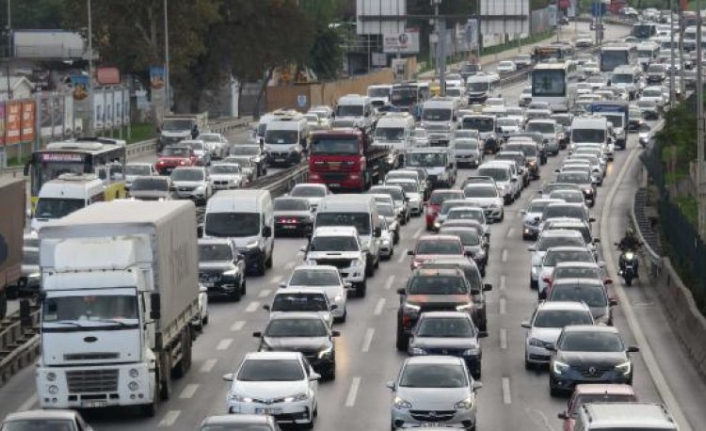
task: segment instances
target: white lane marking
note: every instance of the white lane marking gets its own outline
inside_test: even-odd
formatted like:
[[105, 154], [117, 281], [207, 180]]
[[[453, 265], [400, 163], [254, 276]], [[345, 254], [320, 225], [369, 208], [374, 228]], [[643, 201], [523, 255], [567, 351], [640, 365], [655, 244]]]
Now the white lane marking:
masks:
[[507, 302], [506, 298], [502, 297], [499, 300], [499, 313], [502, 315], [506, 314]]
[[246, 307], [245, 311], [248, 312], [253, 312], [257, 310], [260, 306], [260, 303], [257, 301], [253, 301]]
[[179, 410], [172, 410], [167, 412], [160, 422], [158, 423], [158, 427], [169, 427], [173, 426], [177, 419], [180, 415], [181, 411]]
[[503, 377], [502, 379], [502, 383], [503, 403], [506, 404], [510, 404], [512, 403], [510, 387], [510, 379], [507, 377]]
[[499, 341], [500, 347], [503, 351], [507, 349], [507, 329], [503, 328], [501, 328], [499, 334]]
[[236, 332], [242, 330], [246, 323], [245, 321], [237, 321], [230, 327], [230, 331]]
[[216, 348], [216, 350], [221, 350], [219, 351], [225, 350], [229, 348], [233, 341], [233, 339], [222, 339], [218, 344]]
[[270, 295], [271, 291], [270, 289], [262, 289], [258, 295], [258, 298], [265, 298]]
[[350, 388], [346, 399], [345, 406], [348, 407], [353, 407], [355, 404], [358, 391], [360, 385], [361, 379], [360, 377], [353, 377]]
[[508, 253], [507, 249], [503, 249], [501, 256], [501, 260], [503, 263], [507, 262], [508, 254]]
[[395, 276], [393, 275], [389, 275], [385, 283], [384, 289], [386, 290], [390, 290], [391, 289], [395, 279]]
[[402, 263], [408, 256], [408, 249], [403, 249], [401, 254], [397, 260], [398, 263]]
[[503, 274], [500, 278], [500, 283], [499, 290], [504, 291], [502, 290], [506, 290], [506, 276], [504, 275]]
[[425, 230], [425, 227], [420, 227], [414, 234], [414, 238], [418, 238], [422, 235]]
[[507, 232], [506, 237], [509, 238], [513, 236], [515, 232], [515, 228], [509, 228]]
[[32, 409], [37, 401], [38, 401], [38, 397], [36, 393], [35, 393], [31, 396], [24, 402], [18, 407], [17, 411], [26, 411]]
[[385, 298], [380, 298], [382, 299], [379, 299], [374, 310], [374, 314], [377, 316], [379, 316], [382, 312], [386, 301]]
[[[649, 373], [667, 409], [675, 419], [681, 431], [691, 431], [692, 429], [685, 415], [655, 357], [652, 349], [638, 321], [631, 303], [628, 299], [623, 288], [620, 283], [615, 283], [612, 288], [618, 297], [623, 312], [637, 344], [640, 348], [640, 355], [644, 360]], [[614, 198], [624, 178], [638, 153], [634, 148], [628, 157], [617, 177], [613, 183], [604, 203], [600, 221], [600, 231], [603, 236], [608, 236], [610, 210]], [[609, 245], [611, 241], [603, 241], [602, 246], [603, 256], [610, 273], [617, 274], [615, 260], [607, 257], [613, 256], [613, 250]]]
[[364, 337], [364, 339], [361, 351], [365, 353], [369, 352], [373, 338], [375, 332], [375, 328], [368, 328]]
[[295, 263], [294, 261], [290, 261], [285, 265], [285, 269], [288, 270], [294, 269]]
[[199, 370], [199, 372], [204, 373], [208, 373], [212, 371], [212, 370], [215, 366], [217, 362], [217, 359], [210, 359], [204, 362], [204, 363]]
[[281, 275], [276, 275], [270, 278], [270, 283], [273, 284], [277, 284], [281, 282], [283, 278], [283, 276]]
[[179, 396], [180, 399], [188, 399], [192, 398], [198, 389], [200, 385], [198, 384], [187, 384]]

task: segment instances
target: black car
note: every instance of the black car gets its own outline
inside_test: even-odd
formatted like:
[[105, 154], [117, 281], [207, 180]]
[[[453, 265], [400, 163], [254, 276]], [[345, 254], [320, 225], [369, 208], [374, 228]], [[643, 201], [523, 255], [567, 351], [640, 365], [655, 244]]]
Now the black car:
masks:
[[589, 207], [593, 207], [596, 202], [596, 189], [593, 178], [590, 171], [585, 172], [571, 171], [557, 173], [556, 183], [565, 183], [577, 185], [582, 192], [583, 192], [586, 203]]
[[556, 280], [549, 288], [549, 292], [547, 296], [547, 301], [563, 301], [582, 302], [589, 306], [590, 310], [595, 322], [598, 324], [613, 325], [612, 307], [617, 304], [617, 299], [608, 296], [604, 283], [601, 279], [585, 279], [577, 278], [575, 279], [566, 279]]
[[336, 355], [334, 338], [340, 336], [339, 332], [331, 330], [329, 326], [318, 313], [298, 312], [272, 314], [264, 332], [254, 332], [253, 336], [260, 339], [259, 351], [292, 351], [301, 352], [307, 359], [316, 372], [331, 380], [335, 379], [336, 365]]
[[551, 396], [557, 396], [563, 393], [571, 393], [577, 384], [604, 383], [633, 384], [633, 365], [629, 355], [640, 350], [636, 347], [626, 347], [616, 327], [606, 326], [577, 325], [564, 327], [555, 345], [547, 346], [547, 350], [553, 352], [550, 362], [549, 379], [550, 392]]
[[231, 146], [229, 156], [239, 156], [248, 157], [253, 164], [255, 164], [257, 177], [263, 176], [267, 174], [267, 165], [268, 159], [267, 155], [258, 144], [241, 144], [237, 145]]
[[236, 301], [240, 301], [241, 297], [246, 294], [245, 263], [243, 255], [239, 253], [232, 242], [227, 239], [199, 239], [198, 245], [199, 249], [199, 282], [207, 288], [209, 294], [223, 294]]
[[310, 233], [313, 225], [313, 216], [309, 201], [305, 198], [279, 197], [273, 200], [274, 212], [274, 228], [275, 236], [296, 235], [303, 237]]
[[470, 372], [474, 379], [481, 379], [481, 367], [482, 351], [479, 340], [481, 333], [476, 327], [468, 314], [461, 311], [446, 311], [444, 312], [426, 312], [421, 315], [413, 330], [408, 349], [408, 353], [412, 356], [431, 355], [447, 355], [460, 357], [464, 359]]
[[541, 174], [540, 169], [541, 161], [540, 159], [542, 155], [539, 147], [536, 143], [526, 142], [510, 142], [505, 145], [504, 151], [513, 152], [522, 152], [525, 156], [527, 170], [531, 179], [535, 180], [540, 178]]

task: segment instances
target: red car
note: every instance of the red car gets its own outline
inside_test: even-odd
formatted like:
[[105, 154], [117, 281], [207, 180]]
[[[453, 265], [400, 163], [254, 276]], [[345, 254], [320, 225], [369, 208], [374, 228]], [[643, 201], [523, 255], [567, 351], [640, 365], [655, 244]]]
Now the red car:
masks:
[[198, 158], [190, 146], [180, 145], [172, 145], [164, 148], [157, 161], [156, 168], [160, 175], [170, 175], [175, 168], [181, 166], [196, 166]]
[[558, 414], [559, 419], [563, 419], [563, 431], [573, 431], [576, 415], [578, 410], [581, 405], [589, 403], [614, 403], [637, 402], [638, 400], [632, 386], [625, 384], [581, 384], [576, 386], [572, 395], [567, 404], [567, 410]]
[[434, 226], [434, 222], [439, 212], [444, 201], [448, 199], [464, 199], [464, 194], [462, 190], [438, 189], [433, 191], [429, 198], [426, 208], [425, 216], [426, 226], [426, 230], [433, 230]]
[[465, 253], [463, 245], [459, 237], [451, 235], [428, 235], [422, 237], [418, 240], [414, 250], [409, 250], [408, 254], [414, 257], [410, 265], [411, 270], [419, 268], [424, 262], [430, 259], [442, 256], [464, 256], [468, 257], [471, 253]]

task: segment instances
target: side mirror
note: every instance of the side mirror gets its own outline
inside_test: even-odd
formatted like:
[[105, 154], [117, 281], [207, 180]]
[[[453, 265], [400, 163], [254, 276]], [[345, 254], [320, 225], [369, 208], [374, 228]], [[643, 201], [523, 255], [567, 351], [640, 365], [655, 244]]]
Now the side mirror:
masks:
[[398, 288], [396, 291], [397, 294], [400, 295], [405, 295], [406, 293], [406, 292], [405, 288]]
[[588, 219], [589, 223], [593, 223], [597, 220], [596, 219], [592, 217]]
[[199, 224], [197, 227], [197, 236], [198, 238], [202, 238], [204, 234], [204, 228], [203, 224]]
[[380, 238], [381, 236], [381, 232], [382, 232], [380, 227], [376, 227], [374, 230], [374, 237], [376, 238]]
[[353, 289], [353, 284], [350, 282], [344, 282], [344, 289]]
[[283, 282], [279, 283], [278, 287], [281, 288], [285, 288], [287, 287], [287, 283], [286, 282]]
[[618, 304], [618, 299], [614, 297], [610, 297], [612, 298], [609, 298], [609, 305], [612, 306], [617, 306]]
[[608, 278], [604, 280], [604, 284], [608, 285], [612, 285], [613, 284], [613, 280], [609, 278]]
[[549, 344], [544, 346], [547, 351], [554, 352], [556, 351], [556, 346], [553, 344]]
[[521, 327], [526, 329], [530, 329], [531, 327], [530, 322], [528, 321], [524, 321], [521, 323]]
[[407, 255], [413, 256], [415, 255], [414, 250], [408, 250], [407, 253]]
[[270, 305], [266, 304], [262, 306], [263, 309], [267, 311], [270, 311], [271, 309]]
[[473, 390], [475, 391], [479, 390], [483, 388], [483, 383], [478, 381], [474, 381], [472, 387]]
[[636, 353], [640, 351], [639, 347], [633, 346], [629, 346], [627, 350], [628, 353]]
[[265, 238], [270, 238], [272, 235], [272, 228], [269, 226], [264, 226], [262, 230], [262, 236]]
[[511, 180], [511, 182], [515, 183], [519, 180], [515, 177], [513, 177]]
[[331, 334], [332, 337], [340, 337], [341, 335], [342, 334], [338, 331], [332, 331]]
[[534, 221], [538, 222], [541, 221], [541, 217], [539, 216], [538, 216], [534, 218]]
[[330, 310], [332, 311], [338, 309], [338, 305], [336, 304], [331, 304], [330, 306]]
[[464, 252], [464, 256], [468, 257], [472, 257], [473, 255], [473, 253], [469, 250], [465, 250]]
[[312, 381], [317, 381], [321, 379], [321, 375], [317, 373], [314, 372], [310, 374], [309, 380]]
[[207, 293], [209, 289], [204, 286], [200, 285], [199, 288], [199, 292], [202, 293]]
[[396, 387], [395, 383], [393, 381], [389, 381], [385, 383], [385, 386], [391, 390], [394, 391]]
[[593, 242], [596, 243], [600, 243], [600, 239], [598, 238], [593, 238]]
[[492, 284], [487, 284], [487, 283], [483, 285], [483, 290], [484, 292], [489, 291], [491, 291], [493, 288]]
[[299, 252], [306, 253], [307, 251], [307, 246], [303, 246], [299, 248]]
[[161, 295], [157, 292], [153, 292], [150, 296], [150, 318], [153, 320], [159, 320], [161, 317]]
[[524, 210], [520, 210], [520, 213], [524, 215], [528, 212], [527, 211], [523, 209]]
[[547, 277], [543, 277], [543, 279], [542, 279], [544, 282], [549, 284], [550, 282], [551, 284], [551, 278]]
[[561, 412], [556, 416], [560, 419], [565, 420], [569, 419], [569, 415], [565, 412]]
[[234, 379], [234, 374], [232, 373], [228, 373], [223, 376], [223, 380], [232, 382]]
[[257, 331], [252, 333], [253, 337], [258, 338], [262, 338], [263, 335], [262, 332]]
[[536, 246], [533, 245], [528, 247], [528, 251], [536, 251]]

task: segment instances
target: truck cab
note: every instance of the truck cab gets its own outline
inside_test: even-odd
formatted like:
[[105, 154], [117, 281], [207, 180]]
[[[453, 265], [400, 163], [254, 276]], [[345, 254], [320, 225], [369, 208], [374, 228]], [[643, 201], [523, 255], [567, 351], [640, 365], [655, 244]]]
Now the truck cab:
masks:
[[309, 136], [309, 125], [306, 119], [303, 115], [297, 113], [293, 115], [284, 115], [276, 117], [273, 121], [267, 123], [267, 128], [265, 134], [265, 151], [268, 153], [270, 165], [293, 165], [301, 163], [304, 151], [307, 149]]
[[[457, 126], [457, 122], [458, 100], [452, 97], [436, 97], [423, 102], [421, 118], [422, 127], [425, 128], [430, 136], [430, 141], [450, 141], [453, 134]], [[439, 136], [435, 139], [430, 135], [437, 135]]]
[[369, 131], [372, 127], [374, 119], [374, 107], [369, 97], [356, 94], [349, 94], [339, 98], [335, 110], [336, 118], [350, 118], [354, 120], [355, 127]]

